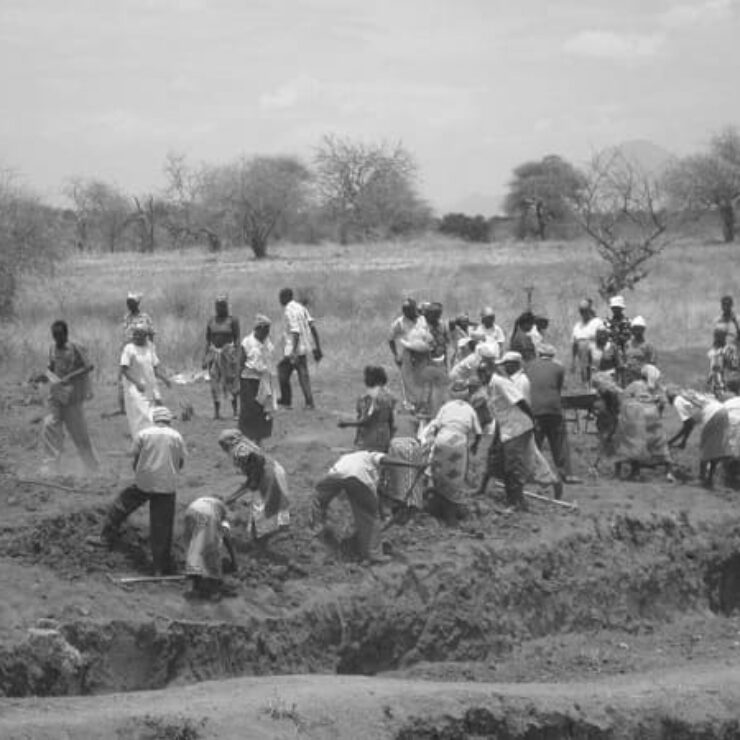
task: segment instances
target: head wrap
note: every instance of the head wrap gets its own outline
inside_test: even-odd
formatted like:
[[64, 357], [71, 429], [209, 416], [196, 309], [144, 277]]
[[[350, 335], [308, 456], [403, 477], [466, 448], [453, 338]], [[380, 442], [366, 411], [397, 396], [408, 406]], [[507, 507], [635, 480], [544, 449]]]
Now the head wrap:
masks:
[[254, 326], [257, 328], [263, 326], [271, 326], [271, 322], [270, 318], [263, 314], [257, 314], [255, 318], [255, 322]]
[[486, 342], [482, 342], [476, 347], [476, 351], [479, 356], [483, 359], [496, 359], [498, 355], [498, 347], [492, 343]]
[[578, 307], [579, 311], [588, 310], [592, 309], [591, 308], [591, 303], [588, 299], [584, 299], [579, 302], [579, 306]]
[[129, 291], [127, 295], [127, 301], [130, 300], [136, 302], [137, 304], [141, 302], [143, 295], [139, 292]]
[[215, 303], [228, 303], [228, 295], [226, 294], [218, 294], [215, 299]]
[[489, 306], [487, 306], [482, 309], [481, 314], [481, 318], [492, 317], [496, 318], [495, 317], [495, 312], [493, 308]]
[[615, 307], [625, 309], [625, 301], [623, 296], [619, 295], [618, 296], [614, 296], [610, 299], [609, 304], [610, 309]]
[[163, 406], [158, 406], [154, 408], [152, 414], [152, 418], [153, 422], [158, 423], [171, 423], [173, 419], [172, 413], [167, 407]]
[[631, 326], [636, 327], [640, 327], [645, 328], [646, 326], [646, 322], [643, 316], [636, 316], [631, 322]]
[[231, 428], [221, 432], [218, 439], [218, 443], [223, 449], [230, 450], [243, 438], [243, 435], [239, 429]]

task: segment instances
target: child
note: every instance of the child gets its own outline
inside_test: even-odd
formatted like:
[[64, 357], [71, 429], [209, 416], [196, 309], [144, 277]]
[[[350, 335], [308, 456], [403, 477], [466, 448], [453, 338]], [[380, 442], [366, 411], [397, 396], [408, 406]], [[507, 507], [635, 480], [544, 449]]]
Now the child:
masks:
[[364, 381], [368, 391], [358, 399], [356, 407], [357, 413], [357, 421], [353, 422], [341, 421], [337, 424], [341, 428], [354, 427], [357, 429], [354, 443], [356, 448], [361, 449], [387, 453], [393, 432], [394, 422], [394, 409], [396, 401], [386, 390], [388, 379], [384, 368], [377, 366], [366, 366], [364, 370]]

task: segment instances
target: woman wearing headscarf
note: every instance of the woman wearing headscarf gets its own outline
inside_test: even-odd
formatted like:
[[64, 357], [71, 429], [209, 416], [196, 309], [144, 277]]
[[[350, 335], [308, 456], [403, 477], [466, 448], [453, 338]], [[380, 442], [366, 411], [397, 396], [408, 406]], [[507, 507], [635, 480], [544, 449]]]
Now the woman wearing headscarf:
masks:
[[205, 598], [221, 596], [223, 588], [223, 568], [222, 561], [224, 548], [229, 555], [231, 569], [235, 571], [237, 566], [235, 553], [230, 537], [230, 528], [228, 520], [228, 511], [223, 501], [216, 497], [201, 497], [191, 503], [185, 513], [185, 538], [187, 542], [186, 565], [186, 574], [191, 582], [191, 591], [187, 596]]
[[535, 315], [530, 311], [526, 311], [519, 316], [515, 322], [509, 349], [519, 353], [522, 357], [523, 362], [526, 363], [536, 358], [536, 351], [534, 342], [530, 334], [531, 330], [535, 327]]
[[392, 323], [389, 338], [389, 346], [400, 372], [405, 403], [419, 411], [425, 411], [428, 398], [428, 386], [425, 376], [425, 371], [430, 362], [430, 355], [432, 340], [426, 320], [420, 313], [414, 300], [410, 298], [402, 303], [402, 314]]
[[229, 506], [249, 493], [253, 494], [250, 509], [250, 531], [257, 540], [288, 526], [290, 521], [287, 476], [282, 465], [262, 451], [260, 447], [248, 439], [238, 429], [228, 429], [221, 433], [218, 441], [222, 449], [231, 457], [235, 467], [245, 476], [245, 482], [224, 502]]
[[461, 497], [464, 486], [469, 463], [469, 454], [476, 454], [482, 433], [478, 416], [468, 401], [469, 391], [468, 382], [459, 382], [452, 385], [449, 391], [451, 399], [442, 406], [437, 414], [421, 434], [430, 451], [430, 462], [432, 482], [432, 489], [435, 495], [433, 507], [439, 510], [441, 516], [447, 523], [453, 523], [459, 519], [462, 513]]
[[694, 428], [698, 426], [701, 430], [700, 445], [700, 477], [702, 484], [707, 488], [712, 488], [714, 476], [719, 462], [728, 456], [730, 431], [728, 410], [716, 398], [691, 390], [681, 390], [671, 385], [665, 389], [666, 397], [675, 410], [682, 423], [681, 429], [668, 441], [668, 445], [684, 449], [687, 441]]
[[241, 369], [240, 388], [240, 407], [239, 428], [244, 435], [258, 444], [272, 434], [273, 414], [276, 407], [273, 386], [273, 356], [274, 348], [269, 336], [271, 325], [270, 319], [260, 313], [256, 318], [253, 331], [241, 343], [239, 364]]
[[[123, 340], [121, 346], [121, 352], [125, 346], [133, 341], [133, 330], [135, 325], [142, 327], [146, 330], [148, 341], [153, 344], [155, 334], [153, 322], [149, 314], [141, 310], [142, 293], [130, 291], [127, 296], [126, 301], [127, 312], [124, 316], [122, 321], [123, 329]], [[118, 397], [120, 414], [125, 414], [124, 388], [123, 377], [119, 371], [118, 384]]]
[[383, 496], [390, 501], [392, 510], [403, 508], [421, 510], [423, 503], [423, 490], [421, 468], [423, 461], [422, 447], [418, 437], [420, 422], [409, 410], [402, 408], [394, 417], [394, 427], [388, 450], [388, 457], [409, 463], [410, 467], [393, 466], [384, 468], [380, 489]]
[[597, 331], [604, 326], [603, 321], [595, 315], [591, 299], [585, 299], [580, 302], [578, 310], [580, 318], [573, 327], [572, 336], [572, 348], [571, 373], [577, 373], [583, 385], [589, 385], [591, 374], [591, 364], [590, 360], [591, 352], [595, 349]]
[[240, 338], [239, 321], [229, 313], [228, 297], [220, 294], [215, 301], [215, 315], [210, 318], [206, 326], [206, 348], [202, 367], [208, 370], [214, 409], [214, 419], [220, 419], [220, 401], [222, 397], [230, 399], [234, 418], [237, 418], [237, 409], [239, 389], [239, 378], [237, 349]]

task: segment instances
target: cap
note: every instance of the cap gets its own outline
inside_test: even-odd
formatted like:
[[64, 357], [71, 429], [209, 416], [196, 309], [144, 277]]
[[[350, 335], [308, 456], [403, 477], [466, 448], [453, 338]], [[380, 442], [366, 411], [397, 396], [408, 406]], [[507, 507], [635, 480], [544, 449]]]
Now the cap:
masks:
[[519, 352], [513, 351], [507, 351], [495, 364], [501, 364], [514, 362], [521, 363], [522, 361], [522, 356]]
[[167, 407], [163, 406], [158, 406], [153, 409], [152, 416], [153, 422], [158, 423], [158, 422], [165, 423], [171, 423], [173, 419], [172, 413]]
[[493, 359], [495, 360], [498, 356], [498, 346], [488, 342], [482, 342], [477, 346], [476, 351], [479, 356], [483, 359]]
[[579, 310], [587, 310], [591, 309], [592, 304], [591, 303], [588, 299], [584, 299], [579, 302], [579, 307], [578, 305]]
[[556, 349], [553, 345], [549, 344], [542, 344], [538, 349], [538, 355], [541, 357], [546, 357], [553, 358], [556, 354]]
[[646, 322], [643, 316], [636, 316], [631, 322], [631, 326], [636, 327], [641, 327], [645, 328], [646, 326]]
[[495, 313], [494, 309], [490, 306], [487, 306], [482, 309], [481, 314], [481, 318], [490, 317], [494, 317], [495, 319]]
[[625, 307], [625, 301], [623, 296], [619, 295], [618, 296], [614, 296], [610, 299], [609, 304], [610, 308], [618, 307], [624, 309]]

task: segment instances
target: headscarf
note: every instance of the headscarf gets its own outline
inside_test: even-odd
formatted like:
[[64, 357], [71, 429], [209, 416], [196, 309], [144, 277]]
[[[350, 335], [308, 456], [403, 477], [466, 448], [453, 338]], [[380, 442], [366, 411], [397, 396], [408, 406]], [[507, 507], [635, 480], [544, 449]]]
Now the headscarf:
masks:
[[229, 453], [237, 443], [244, 437], [240, 430], [234, 428], [230, 428], [221, 432], [218, 439], [218, 444]]
[[545, 344], [540, 345], [538, 352], [538, 356], [545, 358], [551, 358], [555, 357], [556, 353], [556, 349], [552, 344]]
[[136, 302], [134, 303], [140, 304], [143, 297], [142, 293], [138, 292], [129, 291], [127, 295], [127, 299]]
[[263, 314], [257, 314], [255, 318], [255, 322], [254, 327], [257, 328], [263, 326], [271, 326], [271, 322], [270, 318]]
[[228, 304], [228, 295], [226, 294], [220, 294], [218, 295], [217, 295], [214, 302], [217, 304]]

